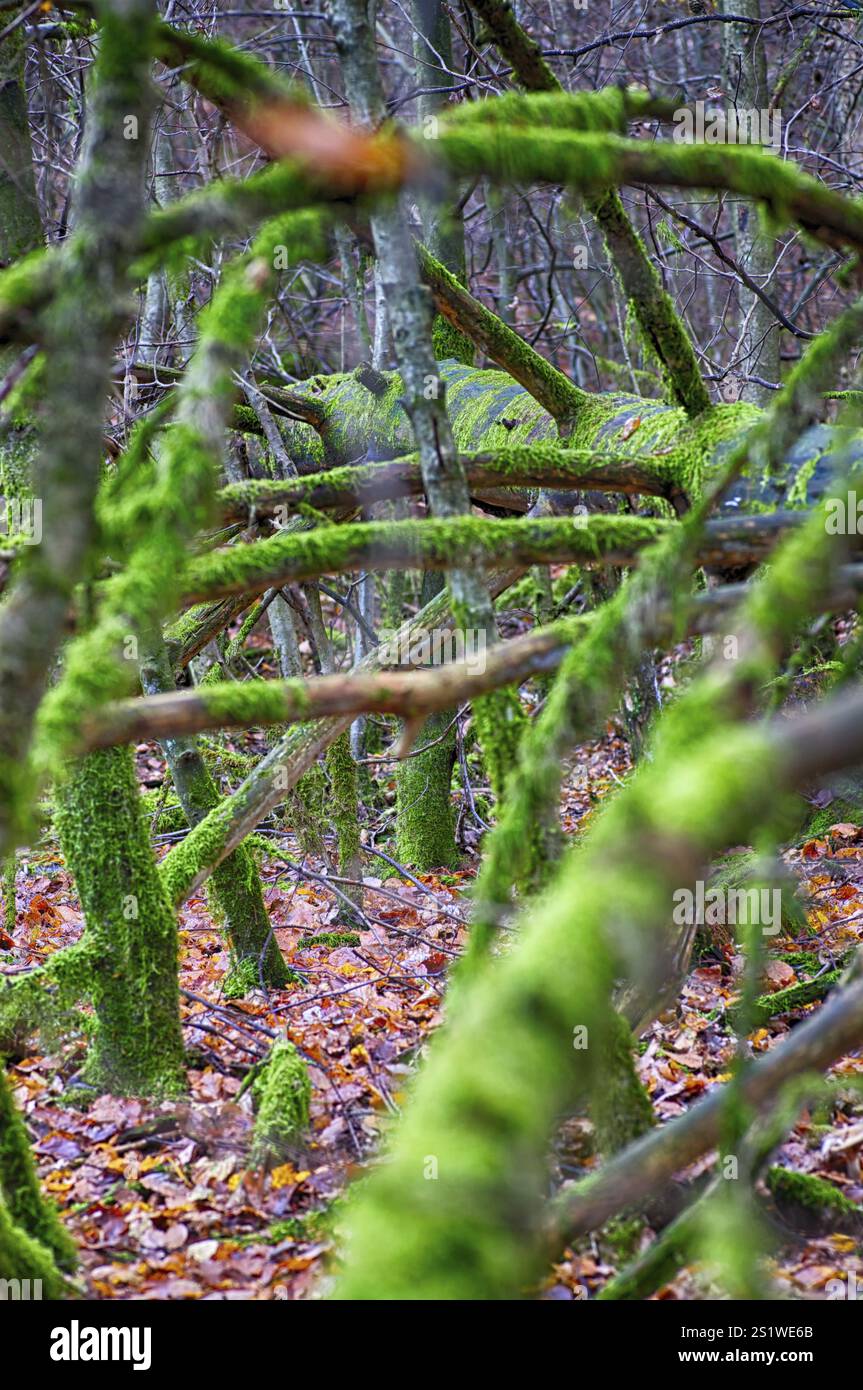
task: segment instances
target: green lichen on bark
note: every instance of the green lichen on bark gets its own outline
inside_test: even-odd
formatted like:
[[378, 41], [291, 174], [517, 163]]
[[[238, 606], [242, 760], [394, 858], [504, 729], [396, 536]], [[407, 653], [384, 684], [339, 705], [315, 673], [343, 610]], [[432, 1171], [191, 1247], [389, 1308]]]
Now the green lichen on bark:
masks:
[[159, 879], [140, 802], [131, 749], [118, 748], [92, 753], [68, 770], [57, 786], [57, 827], [64, 853], [73, 873], [86, 920], [86, 939], [93, 952], [90, 990], [98, 1026], [85, 1068], [87, 1079], [116, 1094], [162, 1095], [179, 1093], [185, 1082], [183, 1043], [179, 1011], [177, 923]]

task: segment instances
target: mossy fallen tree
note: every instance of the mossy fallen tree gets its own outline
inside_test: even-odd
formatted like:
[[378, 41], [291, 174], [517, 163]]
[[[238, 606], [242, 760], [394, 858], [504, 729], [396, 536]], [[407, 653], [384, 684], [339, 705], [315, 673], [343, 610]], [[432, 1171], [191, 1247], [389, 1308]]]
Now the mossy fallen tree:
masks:
[[[466, 475], [481, 497], [487, 487], [506, 506], [504, 489], [597, 490], [663, 498], [680, 514], [721, 471], [725, 456], [765, 414], [752, 404], [713, 405], [691, 421], [682, 409], [617, 391], [582, 398], [571, 421], [565, 447], [560, 446], [556, 418], [506, 371], [470, 368], [448, 360], [436, 368]], [[281, 432], [302, 477], [285, 485], [257, 479], [225, 489], [221, 496], [227, 519], [245, 520], [259, 503], [262, 516], [284, 508], [354, 506], [378, 500], [389, 485], [394, 497], [413, 494], [419, 489], [418, 469], [402, 457], [411, 449], [410, 425], [400, 403], [401, 391], [397, 376], [382, 395], [373, 395], [353, 373], [318, 378], [295, 389], [298, 397], [312, 401], [321, 414], [317, 426], [280, 416]], [[835, 378], [836, 347], [818, 346], [825, 359], [824, 382], [808, 381], [802, 417], [798, 414], [795, 434], [777, 436], [766, 456], [761, 451], [748, 462], [724, 499], [727, 508], [768, 508], [809, 505], [819, 497], [836, 469], [863, 459], [863, 437], [817, 421], [822, 393]], [[859, 315], [851, 311], [843, 321], [843, 338], [860, 339]], [[350, 467], [349, 462], [368, 454], [380, 462]], [[516, 366], [514, 354], [501, 354], [502, 366]]]

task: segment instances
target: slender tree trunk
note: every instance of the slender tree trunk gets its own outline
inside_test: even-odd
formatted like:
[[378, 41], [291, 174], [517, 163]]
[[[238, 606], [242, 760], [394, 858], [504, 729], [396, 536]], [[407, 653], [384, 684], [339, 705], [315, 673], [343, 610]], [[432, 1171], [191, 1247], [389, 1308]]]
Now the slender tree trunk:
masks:
[[[24, 79], [24, 46], [22, 30], [18, 29], [0, 47], [0, 269], [42, 245], [43, 235], [36, 190]], [[17, 498], [30, 494], [33, 460], [37, 446], [36, 430], [30, 418], [6, 414], [0, 409], [0, 493], [6, 498]], [[0, 381], [16, 362], [17, 350], [0, 348]]]
[[[290, 978], [274, 936], [264, 901], [259, 874], [249, 848], [241, 846], [218, 866], [212, 877], [212, 902], [217, 916], [223, 921], [231, 948], [232, 968], [222, 991], [229, 997], [236, 997], [257, 986], [281, 988]], [[194, 826], [223, 800], [194, 737], [165, 738], [162, 745], [180, 803], [189, 825]], [[160, 639], [152, 644], [141, 665], [141, 683], [146, 694], [162, 693], [175, 688], [167, 653]]]
[[[445, 386], [431, 346], [432, 314], [428, 292], [420, 282], [416, 253], [409, 231], [409, 203], [403, 196], [398, 206], [372, 213], [371, 224], [404, 390], [405, 409], [413, 428], [430, 508], [439, 517], [469, 513], [470, 499], [464, 472], [459, 462], [445, 403]], [[379, 126], [386, 112], [366, 0], [333, 0], [331, 19], [348, 94], [358, 119], [367, 126]], [[502, 792], [514, 754], [521, 725], [521, 710], [516, 699], [495, 696], [481, 702], [476, 714], [483, 731], [483, 746], [495, 790]], [[461, 625], [482, 632], [489, 647], [498, 639], [489, 591], [477, 571], [458, 567], [448, 570], [448, 582]]]
[[[724, 24], [723, 28], [723, 77], [727, 106], [738, 110], [765, 111], [770, 97], [763, 32], [755, 24]], [[780, 382], [780, 328], [770, 308], [759, 298], [740, 287], [738, 298], [744, 310], [745, 324], [737, 345], [740, 378], [757, 377], [772, 383]], [[763, 289], [768, 289], [779, 251], [777, 241], [763, 230], [757, 205], [741, 201], [732, 205], [736, 260]], [[743, 15], [755, 21], [761, 18], [761, 0], [723, 0], [722, 12]], [[775, 393], [757, 381], [743, 379], [739, 399], [766, 405]]]

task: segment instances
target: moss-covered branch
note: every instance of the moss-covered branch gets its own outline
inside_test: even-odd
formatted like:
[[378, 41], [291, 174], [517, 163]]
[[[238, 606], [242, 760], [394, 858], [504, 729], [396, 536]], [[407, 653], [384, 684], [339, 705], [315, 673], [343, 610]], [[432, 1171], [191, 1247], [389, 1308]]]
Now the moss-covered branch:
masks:
[[[616, 798], [590, 843], [571, 859], [552, 890], [543, 897], [520, 944], [467, 992], [453, 1025], [439, 1038], [401, 1123], [387, 1163], [369, 1181], [352, 1208], [347, 1235], [346, 1270], [337, 1289], [341, 1298], [516, 1298], [539, 1275], [546, 1252], [541, 1241], [545, 1148], [554, 1122], [587, 1087], [600, 1086], [604, 1011], [616, 974], [631, 973], [654, 989], [668, 965], [658, 945], [676, 886], [694, 880], [712, 854], [773, 812], [777, 791], [789, 785], [789, 749], [806, 747], [810, 720], [803, 718], [776, 731], [747, 727], [708, 738], [673, 769], [664, 764], [659, 777], [641, 776]], [[847, 994], [841, 1020], [834, 1013], [818, 1037], [818, 1049], [793, 1051], [791, 1067], [779, 1062], [784, 1048], [771, 1052], [766, 1071], [785, 1076], [811, 1063], [813, 1050], [829, 1061], [858, 1044], [863, 994], [859, 982]], [[707, 1140], [699, 1133], [697, 1153], [715, 1141], [722, 1103], [713, 1096]], [[755, 1100], [768, 1094], [761, 1062], [743, 1083]], [[863, 729], [848, 747], [833, 746], [832, 758], [853, 761], [863, 752]], [[641, 1156], [662, 1151], [665, 1129], [638, 1141]], [[591, 1226], [615, 1213], [625, 1202], [607, 1198], [591, 1215]], [[656, 1167], [637, 1178], [640, 1195], [657, 1183]], [[437, 1182], [425, 1181], [423, 1167], [430, 1153], [437, 1159]], [[689, 1151], [670, 1171], [697, 1156]], [[857, 694], [854, 707], [858, 719], [863, 701]]]
[[457, 330], [468, 337], [534, 397], [555, 420], [562, 433], [568, 437], [575, 420], [590, 400], [589, 394], [580, 389], [528, 344], [522, 337], [473, 297], [454, 275], [432, 257], [424, 247], [418, 246], [419, 265], [424, 279], [431, 289], [439, 310]]
[[[715, 1147], [720, 1137], [725, 1099], [723, 1088], [717, 1088], [707, 1097], [692, 1106], [686, 1115], [639, 1141], [613, 1161], [595, 1177], [564, 1191], [556, 1201], [548, 1227], [551, 1243], [556, 1246], [599, 1227], [619, 1210], [638, 1203], [699, 1157]], [[819, 1074], [848, 1053], [857, 1050], [863, 1026], [863, 980], [859, 975], [835, 995], [820, 1010], [798, 1026], [781, 1044], [753, 1063], [741, 1085], [743, 1100], [752, 1107], [770, 1105], [785, 1083], [808, 1072]]]
[[[458, 1012], [421, 1078], [386, 1169], [372, 1180], [352, 1215], [353, 1259], [340, 1289], [343, 1297], [360, 1298], [374, 1285], [387, 1296], [454, 1297], [511, 1297], [541, 1268], [542, 1248], [517, 1233], [539, 1229], [544, 1149], [553, 1121], [584, 1088], [592, 1092], [606, 1083], [601, 1060], [608, 1045], [608, 1005], [613, 984], [622, 974], [632, 982], [636, 1018], [666, 990], [679, 971], [681, 942], [668, 940], [669, 905], [677, 888], [696, 879], [714, 853], [775, 813], [782, 790], [811, 775], [815, 765], [856, 760], [863, 736], [849, 733], [863, 700], [858, 693], [828, 736], [829, 717], [763, 727], [733, 723], [750, 713], [752, 695], [819, 594], [827, 590], [836, 554], [820, 514], [791, 539], [747, 605], [740, 661], [711, 668], [664, 717], [651, 756], [608, 806], [539, 901], [531, 922], [515, 949], [474, 980], [459, 1001]], [[441, 1178], [432, 1194], [421, 1179], [421, 1152], [436, 1154]], [[520, 1182], [511, 1181], [514, 1153]]]
[[[249, 834], [270, 811], [282, 802], [297, 782], [350, 723], [350, 716], [333, 716], [289, 731], [238, 789], [189, 833], [184, 842], [170, 851], [162, 865], [163, 880], [172, 902], [178, 905], [205, 882], [214, 867]], [[448, 595], [445, 590], [398, 630], [394, 637], [365, 657], [358, 671], [369, 671], [393, 663], [418, 632], [448, 629], [453, 622]], [[495, 597], [521, 577], [523, 568], [493, 571], [488, 578], [490, 596]]]
[[[351, 523], [288, 536], [278, 535], [243, 546], [225, 547], [200, 557], [188, 566], [184, 602], [190, 604], [236, 593], [259, 593], [270, 587], [325, 574], [364, 569], [379, 572], [394, 568], [448, 569], [454, 556], [468, 557], [475, 567], [563, 562], [628, 565], [645, 548], [677, 523], [652, 518], [598, 515], [572, 518], [493, 518], [459, 517], [418, 521]], [[783, 533], [800, 522], [798, 513], [777, 513], [772, 516], [731, 517], [710, 523], [697, 556], [700, 564], [722, 568], [748, 565], [766, 555]]]
[[[518, 682], [555, 666], [575, 634], [589, 626], [589, 618], [568, 618], [538, 632], [500, 644], [476, 661], [449, 661], [428, 671], [387, 670], [369, 674], [328, 675], [304, 681], [226, 681], [139, 699], [116, 702], [97, 710], [84, 725], [83, 740], [87, 748], [198, 732], [216, 728], [247, 727], [366, 712], [396, 714], [412, 719], [478, 696], [501, 685]], [[416, 631], [411, 644], [418, 665], [422, 665], [424, 651], [431, 660], [435, 639], [440, 652], [443, 639]]]
[[831, 245], [863, 250], [863, 207], [791, 164], [753, 145], [690, 145], [628, 140], [610, 133], [572, 134], [556, 131], [500, 131], [494, 126], [475, 130], [443, 130], [438, 141], [449, 168], [459, 176], [484, 175], [507, 182], [546, 181], [591, 192], [616, 185], [639, 184], [731, 191], [765, 204], [777, 224], [795, 222], [812, 236]]
[[[681, 405], [689, 415], [698, 415], [710, 406], [710, 399], [691, 340], [616, 190], [617, 179], [604, 179], [605, 187], [589, 186], [587, 204], [601, 231], [625, 295], [631, 303], [647, 347], [657, 358], [672, 400]], [[559, 119], [595, 132], [614, 126], [621, 131], [636, 108], [648, 109], [650, 99], [643, 95], [604, 92], [568, 98], [531, 37], [521, 28], [507, 0], [469, 0], [486, 25], [503, 56], [511, 63], [519, 80], [530, 92], [555, 94], [535, 102], [538, 120], [527, 138], [535, 143], [544, 139], [550, 123], [548, 108], [555, 104]], [[507, 133], [517, 127], [519, 114], [504, 121]], [[529, 99], [519, 107], [521, 120], [531, 107]], [[503, 106], [514, 105], [511, 96], [501, 100]], [[493, 122], [495, 101], [485, 104], [492, 109]], [[488, 122], [481, 122], [480, 133]]]
[[[495, 500], [505, 499], [500, 489], [588, 489], [632, 495], [657, 496], [669, 500], [678, 495], [673, 455], [658, 455], [639, 458], [568, 449], [550, 444], [505, 448], [497, 452], [467, 453], [461, 458], [473, 496], [483, 497], [487, 489], [496, 489]], [[336, 508], [366, 508], [375, 502], [422, 494], [422, 473], [414, 457], [343, 467], [284, 481], [254, 479], [232, 484], [222, 489], [217, 499], [223, 521], [248, 522], [249, 518], [291, 513], [309, 505], [319, 511]], [[513, 496], [513, 510], [526, 510], [526, 500]]]
[[124, 569], [106, 585], [96, 623], [67, 649], [62, 676], [46, 697], [39, 712], [38, 756], [44, 769], [73, 747], [82, 716], [102, 700], [126, 692], [137, 675], [128, 639], [139, 640], [161, 620], [176, 600], [190, 540], [210, 520], [224, 443], [224, 430], [237, 389], [235, 377], [253, 347], [268, 293], [275, 283], [273, 245], [281, 245], [295, 258], [320, 241], [321, 224], [318, 214], [294, 214], [265, 225], [247, 255], [230, 267], [200, 322], [200, 342], [180, 388], [175, 419], [157, 445], [155, 459], [133, 447], [99, 501], [107, 546], [132, 553]]
[[[26, 801], [32, 789], [26, 762], [34, 717], [64, 633], [72, 592], [85, 571], [93, 535], [92, 509], [102, 463], [102, 418], [115, 337], [121, 323], [128, 270], [142, 221], [143, 183], [152, 100], [150, 78], [155, 10], [152, 0], [130, 0], [122, 5], [100, 4], [103, 34], [92, 78], [84, 161], [76, 184], [73, 214], [74, 233], [55, 257], [57, 293], [42, 319], [47, 358], [44, 380], [45, 405], [33, 491], [43, 502], [42, 544], [28, 547], [14, 587], [0, 612], [0, 856], [27, 831]], [[136, 123], [137, 140], [123, 137], [130, 119]]]

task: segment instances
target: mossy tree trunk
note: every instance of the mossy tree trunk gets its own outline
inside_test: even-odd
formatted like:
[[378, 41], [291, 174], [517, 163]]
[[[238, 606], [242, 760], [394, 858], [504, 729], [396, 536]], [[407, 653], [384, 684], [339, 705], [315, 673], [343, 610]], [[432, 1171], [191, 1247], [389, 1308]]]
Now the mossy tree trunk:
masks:
[[[397, 795], [396, 850], [400, 860], [424, 872], [436, 867], [455, 867], [458, 861], [451, 801], [451, 785], [455, 753], [454, 710], [437, 713], [425, 722], [416, 739], [420, 747], [428, 745], [428, 751], [403, 759], [396, 773]], [[464, 221], [461, 212], [450, 206], [439, 208], [427, 202], [422, 210], [424, 240], [431, 254], [463, 284], [465, 277]], [[439, 0], [412, 0], [416, 32], [414, 43], [419, 88], [430, 86], [422, 80], [424, 65], [432, 55], [443, 67], [452, 68], [451, 24]], [[436, 360], [455, 359], [472, 367], [475, 353], [472, 341], [439, 313], [435, 316], [432, 339]], [[439, 71], [433, 89], [418, 100], [420, 123], [434, 121], [447, 106], [452, 78]], [[424, 606], [444, 587], [440, 575], [424, 575], [421, 602]]]
[[91, 970], [90, 988], [97, 1019], [97, 1030], [85, 1068], [86, 1080], [116, 1094], [164, 1095], [181, 1091], [185, 1079], [183, 1042], [179, 1010], [177, 924], [159, 878], [142, 811], [131, 748], [119, 747], [91, 754], [70, 768], [57, 787], [57, 826], [65, 857], [74, 875], [86, 920], [86, 937]]
[[[451, 798], [451, 786], [455, 757], [456, 731], [454, 726], [455, 710], [447, 709], [431, 716], [423, 725], [417, 740], [419, 747], [427, 746], [426, 751], [410, 755], [399, 764], [396, 776], [397, 798], [396, 849], [399, 860], [422, 871], [443, 867], [454, 868], [458, 863], [458, 852], [454, 837], [454, 819]], [[425, 606], [444, 586], [438, 575], [425, 574], [421, 601]]]
[[[223, 989], [229, 997], [235, 997], [256, 986], [280, 988], [288, 982], [289, 976], [273, 933], [264, 901], [260, 878], [249, 848], [241, 846], [215, 869], [211, 880], [213, 905], [227, 932], [232, 954], [232, 969]], [[194, 737], [164, 739], [162, 745], [180, 803], [189, 825], [194, 826], [221, 802], [222, 798]], [[161, 642], [152, 644], [141, 666], [142, 685], [147, 694], [157, 694], [175, 687], [166, 650]]]
[[4, 1070], [0, 1067], [0, 1278], [46, 1278], [53, 1289], [59, 1281], [52, 1262], [65, 1270], [72, 1270], [76, 1262], [75, 1244], [63, 1226], [52, 1203], [42, 1195], [23, 1119], [15, 1105], [10, 1085]]

